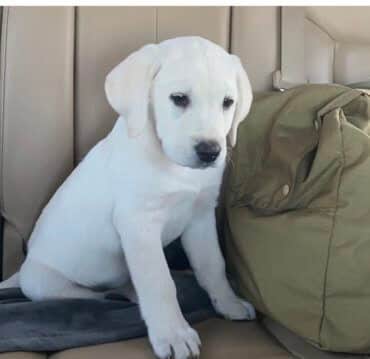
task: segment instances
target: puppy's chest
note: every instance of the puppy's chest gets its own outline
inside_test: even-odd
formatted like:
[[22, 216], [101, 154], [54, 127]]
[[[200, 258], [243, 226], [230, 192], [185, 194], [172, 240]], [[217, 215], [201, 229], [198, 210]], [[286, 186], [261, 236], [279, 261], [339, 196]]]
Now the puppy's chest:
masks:
[[162, 241], [165, 246], [182, 234], [186, 227], [191, 221], [194, 215], [201, 210], [203, 202], [210, 199], [203, 198], [202, 193], [194, 191], [186, 191], [182, 192], [165, 195], [161, 200], [163, 207], [162, 207], [165, 212], [162, 234]]

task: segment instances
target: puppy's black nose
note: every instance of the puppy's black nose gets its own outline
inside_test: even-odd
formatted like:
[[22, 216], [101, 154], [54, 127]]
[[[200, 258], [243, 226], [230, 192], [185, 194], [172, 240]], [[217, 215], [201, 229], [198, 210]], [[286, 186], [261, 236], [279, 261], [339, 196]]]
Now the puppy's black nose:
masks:
[[221, 151], [221, 146], [215, 141], [213, 141], [209, 140], [211, 141], [202, 141], [198, 143], [195, 147], [195, 150], [197, 155], [200, 160], [201, 161], [207, 163], [211, 163], [215, 161]]

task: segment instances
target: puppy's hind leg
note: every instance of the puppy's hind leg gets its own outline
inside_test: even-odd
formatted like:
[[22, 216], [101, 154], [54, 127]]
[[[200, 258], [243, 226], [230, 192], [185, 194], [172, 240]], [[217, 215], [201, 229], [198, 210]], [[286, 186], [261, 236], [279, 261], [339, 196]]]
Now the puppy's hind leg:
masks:
[[130, 301], [130, 302], [138, 304], [138, 299], [136, 291], [133, 285], [131, 280], [127, 280], [129, 281], [124, 285], [120, 287], [109, 290], [105, 292], [105, 296], [119, 295], [122, 296]]
[[17, 272], [7, 279], [0, 283], [0, 289], [5, 289], [10, 288], [19, 287], [19, 272]]
[[61, 273], [35, 260], [26, 257], [26, 260], [22, 266], [19, 274], [20, 286], [24, 294], [30, 299], [35, 301], [49, 299], [71, 298], [104, 299], [104, 293], [94, 291], [86, 287], [81, 286], [64, 277]]
[[136, 291], [131, 280], [129, 280], [127, 284], [123, 287], [122, 291], [125, 297], [129, 299], [130, 301], [134, 303], [139, 303]]

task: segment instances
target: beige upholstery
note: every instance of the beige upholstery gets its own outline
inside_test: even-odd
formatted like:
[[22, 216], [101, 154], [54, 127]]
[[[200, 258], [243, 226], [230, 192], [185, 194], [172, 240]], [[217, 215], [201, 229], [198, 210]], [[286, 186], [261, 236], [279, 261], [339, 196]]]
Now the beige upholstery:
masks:
[[[357, 82], [370, 81], [370, 40], [368, 45], [345, 43], [340, 42], [336, 44], [334, 69], [335, 77], [335, 81], [339, 83], [345, 84]], [[370, 24], [369, 26], [369, 33], [370, 31]]]
[[3, 359], [44, 359], [48, 357], [46, 353], [38, 353], [18, 352], [14, 352], [12, 353], [8, 353], [0, 354], [0, 358]]
[[[273, 73], [281, 68], [281, 8], [277, 7], [118, 7], [83, 7], [79, 8], [65, 7], [13, 7], [4, 9], [1, 28], [0, 91], [1, 170], [0, 174], [1, 212], [4, 222], [3, 230], [4, 270], [5, 278], [18, 269], [23, 257], [23, 247], [42, 208], [59, 185], [95, 143], [105, 136], [117, 117], [107, 104], [103, 89], [104, 78], [109, 70], [131, 52], [144, 44], [182, 35], [200, 35], [218, 43], [226, 49], [240, 56], [248, 72], [254, 91], [272, 90]], [[349, 37], [344, 36], [329, 13], [322, 17], [316, 8], [309, 8], [299, 27], [303, 33], [298, 38], [304, 39], [305, 63], [304, 69], [306, 78], [313, 82], [348, 82], [361, 81], [369, 72], [370, 32], [363, 30], [358, 34], [352, 31]], [[291, 357], [256, 323], [238, 323], [215, 319], [197, 325], [203, 340], [202, 358], [218, 359], [229, 358], [275, 359]], [[51, 356], [59, 359], [70, 358], [154, 358], [146, 338], [66, 351]], [[0, 354], [0, 359], [30, 359], [45, 358], [47, 354], [19, 353]], [[362, 29], [367, 29], [365, 22], [361, 19]]]
[[310, 7], [306, 7], [305, 11], [307, 17], [328, 33], [334, 40], [343, 42], [363, 44], [370, 43], [369, 18], [370, 20], [370, 6], [338, 6], [334, 7], [322, 6], [312, 6]]
[[[330, 32], [327, 29], [331, 27], [331, 22], [327, 23], [327, 28], [318, 25], [312, 20], [307, 17], [305, 29], [305, 47], [306, 75], [309, 82], [319, 83], [332, 82], [343, 84], [370, 81], [370, 25], [368, 25], [367, 42], [360, 42], [365, 40], [365, 34], [360, 33], [358, 39], [353, 42], [349, 42], [342, 39], [348, 39], [348, 37], [333, 37], [338, 36], [337, 32]], [[347, 26], [348, 20], [342, 23]], [[335, 7], [332, 16], [335, 17]], [[353, 26], [353, 21], [351, 21], [353, 27], [357, 29], [357, 26]], [[309, 11], [305, 14], [309, 17]], [[366, 12], [370, 15], [369, 11]]]
[[332, 83], [334, 80], [334, 66], [335, 42], [329, 35], [310, 20], [305, 18], [304, 38], [305, 70], [306, 80], [311, 83]]
[[278, 69], [282, 74], [282, 83], [287, 82], [293, 85], [304, 83], [333, 83], [348, 84], [356, 82], [370, 81], [370, 28], [369, 23], [370, 7], [303, 7], [291, 8], [283, 8], [282, 16], [286, 13], [290, 16], [281, 17], [281, 65]]
[[281, 8], [281, 65], [280, 78], [279, 80], [280, 84], [283, 88], [287, 88], [295, 84], [300, 84], [305, 82], [305, 68], [304, 29], [305, 22], [304, 21], [305, 17], [304, 8], [300, 7], [288, 7]]
[[155, 42], [156, 38], [156, 8], [145, 7], [139, 11], [135, 8], [122, 9], [113, 7], [98, 8], [94, 7], [81, 7], [76, 10], [76, 68], [75, 79], [76, 83], [75, 92], [76, 103], [75, 112], [75, 155], [78, 162], [95, 143], [108, 133], [116, 119], [116, 115], [107, 102], [104, 93], [104, 79], [109, 70], [134, 50], [147, 43]]
[[1, 45], [1, 105], [2, 153], [1, 158], [2, 164], [1, 181], [2, 201], [1, 206], [2, 214], [5, 219], [4, 245], [5, 259], [5, 274], [12, 272], [20, 265], [22, 250], [22, 239], [26, 239], [30, 233], [35, 220], [47, 200], [64, 178], [72, 170], [73, 160], [73, 26], [74, 17], [72, 8], [26, 8], [18, 7], [4, 9]]
[[262, 7], [254, 6], [252, 7], [237, 7], [232, 9], [231, 47], [231, 51], [240, 57], [248, 73], [254, 91], [264, 91], [272, 89], [272, 80], [273, 72], [280, 68], [280, 7]]

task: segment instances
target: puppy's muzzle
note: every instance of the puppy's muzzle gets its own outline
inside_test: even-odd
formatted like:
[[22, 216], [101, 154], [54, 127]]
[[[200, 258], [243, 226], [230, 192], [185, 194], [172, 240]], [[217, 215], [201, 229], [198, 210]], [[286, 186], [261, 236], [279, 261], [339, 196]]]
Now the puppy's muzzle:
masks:
[[221, 147], [217, 142], [212, 140], [207, 140], [209, 141], [201, 141], [196, 145], [195, 146], [195, 151], [200, 161], [205, 164], [211, 164], [216, 161], [221, 151]]

